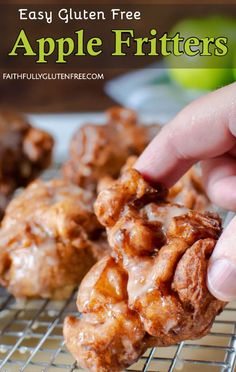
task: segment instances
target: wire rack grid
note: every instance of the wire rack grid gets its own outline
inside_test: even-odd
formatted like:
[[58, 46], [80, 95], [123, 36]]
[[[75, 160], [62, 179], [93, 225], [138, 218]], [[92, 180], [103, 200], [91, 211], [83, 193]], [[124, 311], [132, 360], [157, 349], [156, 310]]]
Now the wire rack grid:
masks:
[[[29, 301], [25, 302], [17, 301], [3, 289], [0, 288], [0, 372], [13, 372], [18, 371], [37, 372], [82, 371], [65, 347], [62, 332], [64, 318], [68, 315], [78, 315], [75, 304], [76, 292], [68, 300], [58, 302], [46, 300]], [[216, 319], [209, 334], [200, 340], [188, 341], [170, 347], [149, 349], [137, 363], [128, 369], [129, 372], [170, 372], [175, 371], [190, 372], [213, 372], [217, 371], [231, 372], [236, 371], [236, 302], [228, 305], [225, 309]], [[47, 172], [44, 178], [49, 179], [58, 175], [58, 170], [54, 169]]]
[[[59, 302], [44, 300], [17, 302], [2, 289], [0, 295], [0, 372], [31, 371], [29, 372], [66, 371], [82, 371], [77, 365], [65, 347], [62, 334], [63, 320], [67, 314], [78, 314], [75, 305], [75, 293], [66, 301]], [[225, 371], [229, 372], [235, 371], [236, 351], [236, 302], [226, 307], [223, 313], [215, 319], [211, 332], [207, 336], [199, 340], [184, 342], [172, 347], [150, 349], [145, 354], [129, 371], [157, 372], [168, 371]]]

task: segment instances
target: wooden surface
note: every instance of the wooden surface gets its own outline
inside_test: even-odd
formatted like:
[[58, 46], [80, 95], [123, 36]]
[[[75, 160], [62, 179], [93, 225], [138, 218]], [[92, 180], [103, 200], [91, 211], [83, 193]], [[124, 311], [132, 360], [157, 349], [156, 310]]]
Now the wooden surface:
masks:
[[[67, 81], [21, 81], [9, 80], [5, 81], [0, 78], [0, 102], [2, 106], [12, 106], [20, 111], [37, 112], [61, 112], [92, 111], [103, 110], [115, 103], [104, 93], [104, 83], [112, 78], [125, 72], [127, 70], [116, 70], [111, 68], [104, 70], [105, 80], [98, 80], [90, 81], [86, 80], [74, 81], [71, 80]], [[136, 4], [140, 3], [148, 5], [149, 4], [168, 3], [177, 4], [186, 3], [190, 4], [198, 3], [209, 4], [224, 3], [225, 0], [210, 0], [206, 1], [202, 0], [149, 0], [145, 1], [133, 0], [127, 0], [122, 3], [129, 4]], [[182, 11], [177, 10], [164, 15], [158, 15], [158, 31], [167, 31], [179, 18], [183, 17]], [[105, 0], [97, 0], [77, 1], [73, 0], [63, 1], [50, 0], [46, 3], [57, 4], [62, 4], [67, 7], [71, 4], [104, 4]], [[24, 0], [24, 4], [40, 4], [40, 1]], [[16, 0], [10, 0], [7, 4], [22, 4], [22, 1]], [[148, 24], [148, 19], [145, 24], [144, 22], [140, 23], [141, 30], [147, 28]], [[108, 4], [113, 4], [118, 6], [117, 0], [109, 0]], [[236, 4], [236, 0], [227, 0], [228, 4]], [[15, 27], [11, 27], [9, 33], [13, 32]], [[214, 5], [211, 5], [212, 12], [214, 15]], [[2, 30], [0, 25], [1, 34], [4, 35], [4, 30]], [[12, 34], [5, 37], [13, 38]]]
[[115, 103], [104, 93], [104, 82], [120, 73], [113, 71], [105, 71], [106, 80], [98, 80], [90, 81], [86, 80], [76, 81], [55, 81], [49, 82], [40, 80], [38, 81], [0, 81], [0, 101], [2, 107], [12, 107], [17, 110], [25, 112], [70, 112], [93, 111], [102, 111]]

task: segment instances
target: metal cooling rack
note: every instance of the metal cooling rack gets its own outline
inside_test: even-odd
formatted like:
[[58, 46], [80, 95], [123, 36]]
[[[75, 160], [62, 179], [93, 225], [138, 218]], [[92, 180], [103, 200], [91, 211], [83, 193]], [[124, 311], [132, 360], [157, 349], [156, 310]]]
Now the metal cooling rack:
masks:
[[[78, 314], [75, 305], [75, 292], [67, 301], [56, 302], [45, 300], [17, 302], [3, 290], [0, 293], [0, 372], [26, 371], [30, 372], [65, 371], [81, 371], [65, 347], [62, 335], [62, 329], [64, 317], [69, 314]], [[207, 336], [199, 340], [184, 342], [175, 346], [164, 348], [155, 348], [147, 351], [140, 361], [131, 367], [128, 371], [147, 371], [151, 372], [178, 371], [225, 371], [229, 372], [235, 371], [236, 351], [236, 303], [229, 305], [215, 321], [211, 331]]]
[[[64, 344], [62, 333], [63, 321], [66, 315], [71, 314], [79, 315], [75, 305], [76, 292], [68, 300], [59, 302], [44, 300], [21, 302], [17, 301], [4, 290], [0, 288], [0, 372], [13, 372], [18, 371], [37, 372], [82, 371], [67, 350]], [[180, 371], [185, 372], [213, 372], [218, 371], [231, 372], [236, 371], [236, 303], [229, 304], [222, 314], [216, 318], [210, 333], [205, 337], [199, 340], [183, 342], [178, 345], [164, 348], [154, 348], [147, 351], [136, 364], [129, 368], [129, 372], [147, 371], [152, 372]], [[58, 176], [58, 166], [46, 173], [43, 178], [47, 179]]]

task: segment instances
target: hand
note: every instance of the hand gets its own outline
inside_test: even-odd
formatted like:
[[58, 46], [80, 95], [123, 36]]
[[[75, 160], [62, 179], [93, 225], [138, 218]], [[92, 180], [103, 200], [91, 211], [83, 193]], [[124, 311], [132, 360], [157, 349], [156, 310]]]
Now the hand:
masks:
[[[160, 182], [169, 187], [173, 185], [195, 162], [201, 161], [204, 186], [208, 195], [212, 202], [224, 208], [236, 211], [236, 82], [226, 87], [209, 94], [193, 102], [184, 109], [167, 125], [161, 131], [148, 146], [135, 164], [135, 168], [141, 172], [146, 179], [155, 182]], [[218, 241], [209, 263], [208, 274], [208, 288], [215, 297], [225, 301], [236, 300], [236, 216], [226, 228]]]

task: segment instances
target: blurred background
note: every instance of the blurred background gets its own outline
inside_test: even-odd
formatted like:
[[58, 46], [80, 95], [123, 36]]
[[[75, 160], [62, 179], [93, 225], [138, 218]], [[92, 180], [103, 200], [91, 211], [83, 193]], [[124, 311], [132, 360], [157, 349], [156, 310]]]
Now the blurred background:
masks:
[[[151, 68], [145, 68], [150, 65], [150, 61], [143, 61], [141, 69], [129, 67], [116, 68], [112, 66], [103, 68], [99, 67], [99, 72], [104, 72], [105, 80], [65, 80], [49, 81], [40, 80], [36, 81], [18, 80], [0, 80], [0, 100], [2, 106], [11, 106], [20, 111], [35, 113], [64, 112], [87, 112], [103, 110], [116, 103], [122, 104], [133, 108], [139, 111], [157, 112], [169, 110], [177, 111], [188, 102], [207, 91], [211, 90], [235, 80], [236, 76], [234, 68], [234, 61], [236, 61], [236, 56], [232, 51], [225, 67], [224, 64], [212, 69], [212, 60], [206, 59], [206, 68], [185, 68], [177, 69], [163, 61], [158, 60], [156, 64], [152, 62]], [[170, 32], [177, 30], [187, 36], [195, 35], [201, 37], [211, 34], [220, 36], [224, 32], [231, 38], [231, 42], [235, 42], [236, 36], [235, 18], [236, 14], [236, 1], [228, 1], [226, 5], [224, 1], [165, 1], [165, 7], [160, 7], [156, 19], [156, 25], [159, 33]], [[15, 18], [7, 19], [8, 25], [6, 33], [6, 24], [1, 23], [0, 31], [8, 45], [15, 37]], [[142, 21], [136, 24], [139, 33], [144, 35], [146, 30], [153, 26], [146, 16]], [[142, 2], [126, 0], [125, 5], [134, 5]], [[86, 1], [86, 4], [93, 4], [100, 5], [104, 1]], [[162, 3], [157, 1], [144, 2], [147, 8], [152, 4]], [[22, 5], [20, 1], [10, 1], [7, 5], [13, 4]], [[31, 6], [37, 3], [25, 0], [24, 4]], [[110, 0], [109, 4], [118, 7], [116, 0]], [[50, 1], [46, 4], [64, 4], [59, 1]], [[95, 70], [90, 68], [82, 68], [79, 72]], [[66, 1], [66, 7], [75, 2]], [[102, 25], [96, 24], [94, 32]], [[43, 26], [36, 24], [37, 29]], [[232, 45], [231, 51], [236, 50]]]

